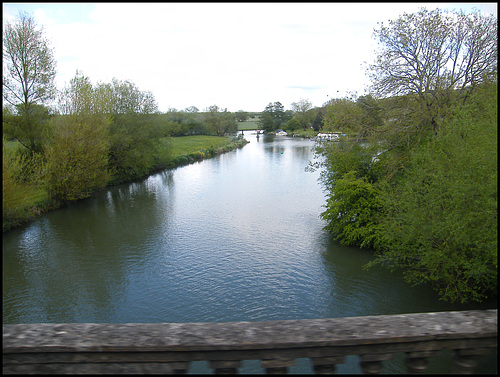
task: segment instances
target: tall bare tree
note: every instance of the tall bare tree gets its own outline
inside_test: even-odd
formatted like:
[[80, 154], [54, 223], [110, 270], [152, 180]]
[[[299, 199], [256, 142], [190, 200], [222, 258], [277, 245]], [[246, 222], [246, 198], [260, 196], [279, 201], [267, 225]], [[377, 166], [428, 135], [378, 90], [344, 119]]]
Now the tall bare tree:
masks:
[[17, 126], [17, 132], [13, 132], [15, 137], [29, 149], [36, 151], [40, 149], [39, 140], [39, 126], [36, 119], [40, 106], [53, 98], [56, 90], [54, 82], [56, 63], [53, 56], [53, 52], [43, 34], [43, 28], [37, 28], [34, 18], [26, 13], [21, 12], [18, 19], [12, 23], [7, 23], [4, 31], [3, 42], [3, 97], [6, 102], [15, 107], [22, 120]]

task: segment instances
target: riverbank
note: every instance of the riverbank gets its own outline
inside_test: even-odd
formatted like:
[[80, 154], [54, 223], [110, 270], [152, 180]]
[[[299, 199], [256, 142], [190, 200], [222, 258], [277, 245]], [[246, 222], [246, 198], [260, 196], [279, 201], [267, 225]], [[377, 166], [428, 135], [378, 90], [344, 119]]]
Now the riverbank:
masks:
[[[204, 135], [189, 136], [166, 138], [162, 141], [165, 145], [166, 154], [158, 157], [158, 163], [144, 176], [136, 177], [129, 182], [137, 180], [143, 179], [150, 175], [166, 169], [170, 169], [189, 164], [216, 156], [244, 146], [250, 141], [232, 136], [221, 137]], [[3, 215], [3, 232], [7, 231], [31, 222], [40, 216], [50, 211], [60, 208], [68, 204], [50, 200], [43, 185], [31, 187], [22, 187], [23, 206], [17, 210], [16, 215], [11, 217]], [[121, 181], [115, 181], [105, 186], [107, 188], [117, 184], [128, 183]]]

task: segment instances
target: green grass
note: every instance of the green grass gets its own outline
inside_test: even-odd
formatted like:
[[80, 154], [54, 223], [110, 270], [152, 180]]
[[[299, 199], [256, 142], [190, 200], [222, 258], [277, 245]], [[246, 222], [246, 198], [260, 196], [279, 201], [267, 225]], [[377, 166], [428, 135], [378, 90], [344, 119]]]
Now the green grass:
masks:
[[[234, 136], [227, 136], [223, 137], [200, 135], [193, 136], [163, 138], [165, 155], [159, 157], [164, 163], [162, 169], [186, 164], [216, 155], [244, 145], [245, 141], [236, 139]], [[57, 209], [50, 202], [46, 191], [43, 185], [24, 185], [21, 192], [23, 201], [16, 216], [7, 219], [4, 212], [3, 225], [3, 231], [5, 231], [29, 221], [39, 215], [52, 209]], [[23, 148], [18, 142], [8, 142], [4, 144], [7, 151], [13, 151], [17, 148]]]
[[260, 129], [259, 122], [259, 118], [252, 118], [244, 122], [238, 122], [238, 129], [239, 131]]
[[232, 142], [232, 137], [223, 137], [200, 135], [193, 135], [195, 136], [175, 137], [169, 138], [168, 140], [170, 144], [170, 151], [172, 155], [172, 158], [187, 155], [198, 152], [203, 152], [210, 149], [215, 150], [219, 148], [227, 145]]

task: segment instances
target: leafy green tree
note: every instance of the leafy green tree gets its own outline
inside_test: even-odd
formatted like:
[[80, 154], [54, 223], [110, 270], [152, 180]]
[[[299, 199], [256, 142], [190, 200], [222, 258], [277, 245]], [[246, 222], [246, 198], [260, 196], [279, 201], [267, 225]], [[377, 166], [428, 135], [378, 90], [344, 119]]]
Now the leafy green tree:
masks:
[[125, 80], [120, 80], [113, 78], [111, 86], [114, 100], [113, 113], [118, 114], [125, 114], [129, 113], [142, 114], [151, 114], [157, 112], [158, 106], [152, 93], [148, 91], [142, 91], [132, 82]]
[[195, 106], [191, 106], [187, 108], [186, 107], [185, 112], [190, 113], [198, 113], [199, 111], [199, 109]]
[[261, 128], [268, 132], [284, 127], [288, 121], [291, 117], [290, 113], [285, 112], [284, 107], [280, 102], [274, 102], [267, 105], [265, 109], [262, 113], [260, 117], [259, 122]]
[[113, 176], [112, 182], [114, 183], [126, 181], [144, 176], [154, 168], [160, 138], [165, 135], [157, 116], [157, 104], [152, 93], [142, 91], [133, 83], [129, 81], [122, 81], [114, 78], [111, 84], [100, 84], [98, 88], [104, 100], [100, 102], [110, 108], [111, 120], [109, 127], [109, 168]]
[[296, 118], [292, 118], [287, 122], [286, 127], [287, 130], [294, 131], [302, 127], [300, 123]]
[[37, 104], [32, 104], [27, 107], [22, 104], [15, 105], [15, 114], [4, 109], [3, 120], [3, 133], [16, 140], [22, 145], [31, 153], [42, 153], [45, 145], [47, 141], [48, 125], [53, 115], [48, 107]]
[[324, 111], [320, 109], [316, 112], [316, 114], [312, 123], [312, 128], [313, 126], [314, 131], [319, 131], [323, 128], [324, 124]]
[[431, 283], [442, 298], [448, 301], [481, 301], [496, 291], [498, 262], [497, 213], [498, 156], [497, 151], [497, 85], [492, 83], [483, 86], [473, 97], [470, 103], [459, 110], [453, 118], [445, 122], [432, 140], [421, 144], [413, 151], [406, 173], [394, 185], [385, 185], [386, 214], [380, 224], [380, 242], [378, 256], [375, 263], [386, 264], [394, 268], [402, 268], [406, 279], [413, 284]]
[[162, 127], [153, 114], [139, 114], [131, 113], [129, 114], [114, 114], [110, 126], [110, 139], [109, 164], [113, 177], [113, 183], [122, 182], [145, 176], [154, 168], [156, 155], [158, 150], [160, 139], [164, 134]]
[[6, 102], [14, 106], [21, 120], [10, 124], [9, 133], [27, 148], [34, 152], [40, 152], [43, 148], [43, 128], [46, 124], [46, 111], [42, 106], [54, 97], [56, 88], [54, 83], [56, 62], [53, 57], [53, 52], [43, 34], [43, 30], [38, 28], [33, 17], [21, 12], [18, 19], [13, 23], [7, 23], [4, 33], [3, 42], [4, 73], [3, 80], [3, 97]]
[[304, 130], [311, 126], [314, 117], [314, 113], [310, 111], [313, 107], [311, 102], [306, 99], [301, 99], [297, 102], [292, 102], [291, 106], [294, 113], [294, 116], [298, 121], [300, 125]]
[[363, 114], [361, 109], [354, 100], [347, 98], [342, 98], [338, 99], [334, 99], [329, 102], [326, 107], [326, 113], [324, 117], [324, 126], [323, 128], [325, 132], [342, 132], [347, 134], [350, 136], [357, 136], [360, 132], [363, 122], [362, 123]]
[[242, 111], [244, 110], [240, 110], [235, 113], [236, 119], [238, 122], [242, 122], [246, 121], [249, 117], [249, 116], [248, 112]]
[[369, 182], [366, 177], [357, 178], [355, 171], [351, 170], [340, 178], [335, 181], [335, 195], [330, 195], [327, 200], [326, 209], [320, 216], [329, 222], [325, 229], [331, 233], [343, 244], [352, 246], [357, 245], [364, 247], [372, 247], [376, 241], [378, 225], [375, 219], [377, 213], [382, 207], [379, 191], [375, 185]]
[[229, 112], [225, 109], [223, 110], [216, 105], [212, 105], [206, 110], [205, 115], [205, 123], [207, 124], [207, 128], [218, 136], [223, 136], [227, 133], [237, 132], [237, 126], [235, 116]]
[[46, 173], [47, 191], [51, 199], [67, 202], [87, 197], [94, 191], [105, 186], [110, 178], [108, 167], [109, 137], [109, 127], [111, 119], [109, 114], [96, 111], [96, 109], [107, 107], [98, 105], [100, 101], [108, 101], [106, 96], [103, 100], [99, 95], [103, 93], [94, 89], [89, 78], [78, 72], [61, 94], [60, 107], [63, 114], [52, 119], [52, 126], [51, 141], [46, 151], [47, 164]]
[[95, 190], [103, 187], [108, 183], [110, 176], [107, 168], [109, 144], [108, 135], [108, 124], [94, 122], [88, 117], [81, 118], [76, 115], [68, 115], [55, 118], [53, 122], [55, 131], [52, 141], [47, 149], [47, 190], [51, 198], [58, 201], [67, 202], [88, 197]]
[[262, 129], [266, 132], [270, 132], [270, 131], [274, 130], [274, 122], [271, 113], [267, 111], [263, 111], [259, 118], [259, 127]]
[[3, 139], [2, 168], [2, 193], [3, 227], [6, 231], [13, 223], [17, 223], [24, 218], [26, 213], [30, 210], [30, 206], [36, 203], [29, 203], [32, 198], [32, 190], [41, 186], [41, 181], [44, 164], [42, 155], [31, 152], [31, 154], [25, 153], [19, 153], [17, 149], [7, 146], [7, 141], [4, 135]]
[[328, 191], [327, 209], [322, 216], [329, 221], [327, 227], [342, 243], [371, 247], [378, 253], [374, 263], [386, 264], [392, 268], [401, 268], [406, 280], [414, 284], [429, 283], [437, 290], [442, 299], [449, 301], [481, 301], [497, 290], [497, 155], [496, 18], [475, 13], [469, 15], [422, 11], [411, 15], [406, 14], [375, 31], [382, 47], [371, 72], [376, 98], [369, 96], [352, 99], [331, 100], [326, 106], [324, 129], [356, 135], [362, 143], [351, 137], [346, 142], [318, 144], [317, 152], [324, 157], [322, 179]]

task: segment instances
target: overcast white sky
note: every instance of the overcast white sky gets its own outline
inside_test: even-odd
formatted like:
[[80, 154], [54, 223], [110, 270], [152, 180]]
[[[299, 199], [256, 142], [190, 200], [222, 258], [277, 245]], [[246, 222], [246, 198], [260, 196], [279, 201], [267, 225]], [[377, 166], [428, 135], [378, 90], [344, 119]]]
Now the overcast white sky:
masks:
[[263, 111], [268, 103], [279, 101], [289, 110], [291, 103], [307, 98], [314, 106], [320, 106], [329, 99], [341, 97], [350, 92], [364, 93], [369, 83], [365, 73], [366, 62], [371, 64], [377, 44], [372, 35], [377, 23], [395, 19], [404, 12], [411, 13], [424, 6], [429, 10], [437, 8], [462, 9], [468, 12], [474, 8], [497, 15], [497, 3], [469, 4], [453, 3], [95, 3], [3, 3], [3, 24], [17, 17], [20, 10], [29, 12], [44, 29], [54, 51], [57, 67], [56, 81], [59, 88], [64, 87], [79, 69], [94, 82], [110, 83], [113, 77], [135, 83], [140, 90], [153, 92], [162, 113], [171, 108], [181, 110], [194, 105], [202, 110], [213, 104], [231, 111]]

